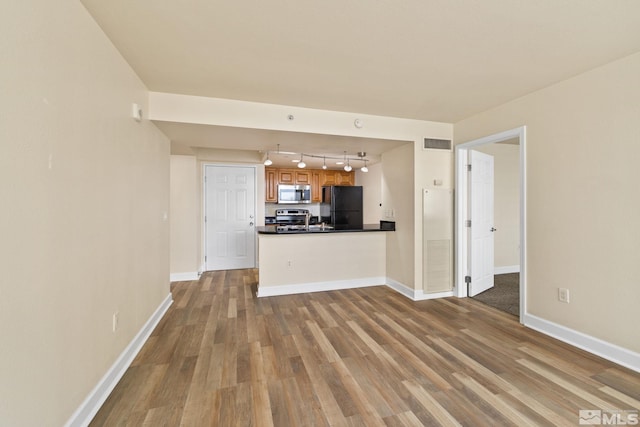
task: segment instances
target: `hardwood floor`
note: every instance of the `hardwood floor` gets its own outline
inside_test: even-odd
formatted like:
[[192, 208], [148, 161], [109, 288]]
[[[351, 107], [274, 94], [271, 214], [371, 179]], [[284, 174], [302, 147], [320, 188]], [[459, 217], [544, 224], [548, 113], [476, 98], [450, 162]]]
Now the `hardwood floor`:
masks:
[[414, 302], [385, 287], [376, 287], [256, 299], [257, 269], [205, 273], [198, 282], [180, 282], [172, 285], [174, 303], [92, 422], [91, 426], [391, 426], [489, 426], [506, 425], [577, 426], [579, 409], [640, 409], [640, 375], [519, 325], [514, 317], [471, 299], [453, 298]]

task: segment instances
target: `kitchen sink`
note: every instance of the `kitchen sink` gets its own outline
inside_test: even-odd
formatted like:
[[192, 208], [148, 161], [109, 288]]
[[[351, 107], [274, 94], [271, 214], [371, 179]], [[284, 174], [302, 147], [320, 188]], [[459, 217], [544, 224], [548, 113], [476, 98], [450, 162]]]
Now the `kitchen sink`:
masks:
[[313, 225], [309, 225], [309, 231], [328, 230], [332, 230], [334, 227], [327, 225], [315, 224]]

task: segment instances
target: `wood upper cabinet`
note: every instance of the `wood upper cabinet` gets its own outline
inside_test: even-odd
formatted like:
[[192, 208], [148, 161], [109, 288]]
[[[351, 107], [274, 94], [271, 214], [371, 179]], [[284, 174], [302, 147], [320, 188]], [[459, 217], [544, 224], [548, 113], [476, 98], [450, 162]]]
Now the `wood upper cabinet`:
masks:
[[354, 171], [348, 172], [341, 170], [326, 170], [322, 172], [321, 182], [321, 186], [338, 185], [355, 185], [355, 176]]
[[277, 183], [282, 184], [297, 184], [306, 185], [311, 184], [311, 170], [289, 169], [279, 168], [281, 169], [272, 169], [277, 171]]
[[324, 186], [337, 185], [336, 176], [336, 172], [338, 171], [328, 170], [324, 170], [321, 175], [320, 183], [321, 181], [321, 186]]
[[278, 176], [276, 168], [265, 168], [265, 181], [266, 187], [265, 198], [266, 202], [277, 202], [277, 194]]
[[318, 170], [311, 170], [311, 192], [312, 202], [322, 202], [322, 187], [320, 183], [322, 171]]
[[355, 185], [355, 175], [354, 171], [349, 172], [343, 171], [336, 171], [337, 185], [348, 185], [352, 186]]
[[265, 182], [266, 188], [265, 201], [275, 203], [278, 198], [277, 190], [278, 184], [293, 184], [311, 185], [312, 202], [321, 202], [322, 195], [321, 186], [336, 185], [355, 185], [355, 177], [354, 172], [346, 172], [342, 170], [324, 170], [308, 169], [304, 170], [296, 169], [265, 167]]
[[278, 183], [281, 184], [295, 184], [296, 176], [296, 171], [292, 169], [278, 169]]
[[304, 185], [311, 184], [311, 172], [307, 170], [305, 171], [300, 170], [296, 170], [295, 173], [295, 184], [302, 184]]

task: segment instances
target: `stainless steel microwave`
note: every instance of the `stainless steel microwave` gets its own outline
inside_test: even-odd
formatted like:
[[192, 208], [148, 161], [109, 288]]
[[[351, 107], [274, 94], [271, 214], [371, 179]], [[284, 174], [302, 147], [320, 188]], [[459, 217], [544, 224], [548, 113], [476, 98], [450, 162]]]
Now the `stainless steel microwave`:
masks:
[[278, 203], [285, 204], [294, 204], [311, 203], [311, 185], [294, 185], [278, 184]]

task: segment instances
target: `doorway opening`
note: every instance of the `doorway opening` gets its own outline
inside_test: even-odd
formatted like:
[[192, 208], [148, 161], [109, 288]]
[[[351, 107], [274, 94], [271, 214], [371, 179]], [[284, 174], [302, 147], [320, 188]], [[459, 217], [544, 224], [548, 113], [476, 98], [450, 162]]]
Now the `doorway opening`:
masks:
[[[526, 311], [526, 160], [526, 126], [517, 128], [481, 138], [456, 146], [455, 154], [456, 174], [456, 204], [455, 215], [456, 265], [454, 294], [459, 297], [466, 297], [474, 294], [469, 282], [473, 276], [479, 276], [478, 258], [485, 257], [487, 250], [493, 251], [493, 247], [478, 239], [477, 232], [472, 234], [474, 220], [471, 214], [472, 210], [478, 212], [472, 205], [472, 198], [474, 191], [469, 172], [470, 156], [472, 152], [486, 151], [491, 153], [492, 147], [506, 148], [505, 145], [517, 146], [518, 169], [517, 173], [517, 195], [511, 194], [518, 199], [517, 208], [519, 212], [510, 233], [513, 237], [511, 244], [518, 247], [515, 256], [516, 264], [508, 265], [491, 266], [491, 287], [495, 277], [501, 286], [504, 280], [514, 279], [513, 274], [518, 272], [517, 289], [518, 295], [517, 310], [521, 324]], [[500, 228], [490, 224], [490, 232], [501, 232]], [[476, 222], [476, 226], [487, 226]], [[484, 201], [484, 191], [480, 197]], [[504, 227], [504, 235], [509, 227]], [[490, 263], [494, 263], [492, 253]], [[501, 276], [506, 273], [512, 276]], [[485, 246], [477, 247], [478, 243]], [[493, 237], [490, 242], [493, 246]], [[500, 263], [505, 264], [503, 259]]]

